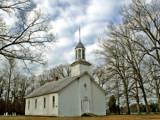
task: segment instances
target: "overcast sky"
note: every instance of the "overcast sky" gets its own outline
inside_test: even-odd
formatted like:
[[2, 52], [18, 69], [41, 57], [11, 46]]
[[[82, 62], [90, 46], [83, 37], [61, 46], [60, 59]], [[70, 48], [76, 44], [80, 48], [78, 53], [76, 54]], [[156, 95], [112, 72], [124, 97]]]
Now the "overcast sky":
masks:
[[[112, 22], [117, 23], [119, 23], [121, 19], [120, 18], [119, 12], [122, 5], [127, 4], [132, 1], [130, 0], [34, 0], [39, 8], [43, 9], [45, 12], [49, 14], [52, 20], [52, 25], [54, 26], [53, 30], [57, 33], [59, 37], [58, 42], [53, 45], [46, 53], [48, 60], [48, 66], [45, 68], [51, 68], [60, 64], [64, 64], [68, 63], [70, 64], [75, 61], [74, 54], [74, 49], [78, 42], [79, 38], [78, 29], [80, 24], [81, 30], [81, 38], [82, 42], [86, 48], [86, 60], [92, 63], [96, 63], [96, 61], [95, 54], [93, 53], [97, 46], [96, 42], [98, 38], [104, 36], [104, 31], [108, 23]], [[42, 67], [35, 67], [34, 72], [38, 72], [42, 71]]]

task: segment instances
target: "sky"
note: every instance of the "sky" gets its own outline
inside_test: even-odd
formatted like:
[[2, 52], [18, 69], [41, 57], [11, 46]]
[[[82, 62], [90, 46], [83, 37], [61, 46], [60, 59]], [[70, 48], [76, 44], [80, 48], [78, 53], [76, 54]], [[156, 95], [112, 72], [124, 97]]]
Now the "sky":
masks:
[[[40, 74], [43, 70], [50, 69], [61, 64], [71, 64], [75, 59], [75, 52], [74, 50], [79, 41], [79, 25], [81, 29], [81, 40], [86, 49], [86, 60], [91, 63], [95, 65], [99, 64], [97, 54], [96, 56], [94, 52], [98, 49], [97, 39], [105, 36], [104, 32], [107, 27], [108, 24], [112, 22], [116, 24], [118, 24], [121, 22], [121, 18], [119, 12], [120, 12], [120, 8], [124, 5], [128, 5], [132, 0], [32, 0], [34, 1], [36, 5], [36, 9], [42, 9], [45, 13], [49, 15], [51, 22], [52, 23], [48, 24], [48, 25], [52, 27], [52, 31], [58, 35], [58, 37], [57, 42], [50, 46], [48, 50], [44, 52], [48, 61], [48, 62], [47, 66], [43, 66], [38, 64], [33, 64], [29, 66], [31, 71], [35, 74]], [[10, 26], [12, 26], [16, 20], [16, 19], [6, 15], [5, 18], [5, 22]]]
[[75, 61], [75, 56], [74, 49], [78, 43], [79, 39], [79, 25], [81, 29], [81, 40], [84, 45], [86, 49], [86, 60], [94, 64], [97, 64], [97, 58], [94, 52], [98, 48], [97, 43], [97, 39], [106, 35], [105, 34], [104, 32], [108, 24], [109, 23], [113, 22], [117, 24], [121, 21], [121, 18], [119, 13], [122, 5], [127, 5], [132, 1], [130, 0], [34, 0], [34, 1], [37, 5], [38, 8], [40, 8], [48, 14], [49, 14], [51, 21], [52, 26], [53, 24], [53, 31], [58, 34], [58, 38], [57, 42], [52, 45], [49, 49], [49, 50], [44, 53], [46, 54], [48, 61], [48, 65], [44, 67], [37, 65], [39, 66], [34, 66], [33, 72], [40, 73], [44, 68], [48, 69], [52, 68], [61, 64], [66, 64], [66, 63], [70, 64]]

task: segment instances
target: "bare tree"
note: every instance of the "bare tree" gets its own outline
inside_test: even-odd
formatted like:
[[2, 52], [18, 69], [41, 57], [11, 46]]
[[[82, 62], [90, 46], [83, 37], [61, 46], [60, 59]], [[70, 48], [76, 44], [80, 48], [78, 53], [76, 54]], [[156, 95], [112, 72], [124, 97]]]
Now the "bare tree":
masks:
[[[126, 65], [130, 68], [131, 76], [130, 74], [130, 79], [133, 79], [135, 81], [134, 84], [136, 90], [135, 91], [135, 96], [137, 104], [137, 108], [139, 115], [140, 113], [139, 98], [138, 94], [138, 90], [137, 81], [138, 83], [140, 88], [141, 88], [143, 95], [144, 100], [146, 107], [147, 112], [149, 113], [149, 108], [147, 100], [147, 98], [146, 94], [145, 89], [148, 89], [144, 87], [147, 79], [144, 78], [144, 75], [145, 71], [143, 70], [145, 67], [144, 60], [144, 56], [145, 56], [142, 51], [141, 46], [138, 45], [134, 42], [132, 41], [137, 41], [137, 37], [138, 37], [135, 32], [128, 29], [126, 24], [123, 25], [115, 26], [113, 25], [109, 26], [109, 33], [111, 37], [111, 39], [116, 39], [116, 42], [117, 46], [121, 49], [118, 51], [122, 50], [122, 52], [119, 52], [118, 55], [122, 56], [125, 60]], [[143, 42], [143, 40], [140, 41]]]
[[153, 94], [155, 94], [157, 98], [158, 103], [158, 107], [160, 111], [160, 91], [159, 93], [160, 85], [160, 68], [153, 62], [157, 62], [156, 61], [152, 59], [148, 61], [150, 62], [149, 63], [147, 69], [148, 67], [149, 78], [150, 76], [150, 82], [149, 80], [151, 88]]
[[[116, 38], [116, 44], [120, 49], [121, 47], [122, 52], [119, 52], [118, 55], [120, 55], [124, 58], [127, 65], [130, 70], [130, 79], [132, 79], [134, 80], [135, 92], [135, 96], [137, 104], [137, 111], [139, 115], [140, 113], [139, 96], [138, 97], [139, 92], [138, 91], [138, 87], [137, 82], [139, 83], [144, 95], [144, 96], [146, 96], [143, 84], [144, 84], [141, 73], [142, 69], [141, 70], [143, 63], [142, 65], [143, 57], [144, 57], [143, 53], [139, 51], [139, 47], [135, 45], [135, 43], [131, 41], [137, 38], [135, 38], [135, 33], [133, 31], [129, 31], [126, 27], [126, 25], [120, 25], [115, 27], [114, 25], [110, 25], [109, 28], [109, 32], [110, 30], [111, 37]], [[148, 106], [147, 102], [146, 97], [144, 99], [148, 110]]]
[[27, 90], [30, 86], [31, 83], [30, 82], [28, 77], [24, 75], [20, 75], [19, 78], [18, 85], [19, 83], [19, 89], [20, 99], [23, 100], [25, 96], [25, 95], [29, 94], [27, 92]]
[[60, 65], [56, 67], [55, 68], [55, 69], [57, 73], [60, 78], [64, 78], [68, 76], [70, 76], [71, 72], [70, 66], [67, 64], [63, 64], [65, 65]]
[[38, 78], [36, 79], [38, 83], [38, 86], [41, 86], [48, 82], [50, 82], [54, 80], [53, 78], [50, 78], [48, 71], [44, 70], [46, 71], [43, 71], [43, 73], [36, 77]]
[[21, 74], [18, 69], [16, 65], [16, 63], [14, 59], [9, 59], [9, 61], [5, 63], [8, 63], [3, 65], [5, 65], [2, 70], [3, 70], [3, 77], [1, 76], [0, 78], [2, 78], [0, 82], [1, 83], [0, 86], [1, 94], [0, 101], [1, 99], [1, 104], [4, 104], [0, 106], [0, 109], [3, 109], [0, 114], [4, 114], [2, 113], [7, 112], [10, 114], [13, 112], [16, 112], [18, 114], [24, 114], [24, 96], [27, 95], [28, 88], [32, 85], [29, 82], [27, 77], [23, 75], [23, 77]]
[[[154, 63], [158, 66], [160, 65], [159, 49], [160, 43], [159, 41], [160, 37], [160, 26], [159, 28], [160, 21], [159, 23], [160, 9], [159, 4], [160, 2], [157, 0], [152, 1], [149, 3], [146, 2], [146, 0], [133, 0], [131, 4], [127, 7], [125, 5], [122, 9], [121, 13], [123, 20], [123, 24], [125, 25], [127, 32], [125, 33], [128, 33], [128, 31], [132, 31], [132, 34], [128, 35], [124, 34], [121, 34], [119, 31], [116, 33], [120, 33], [119, 35], [124, 37], [125, 38], [130, 40], [129, 46], [131, 44], [133, 44], [138, 47], [136, 51], [138, 51], [142, 53], [138, 55], [133, 52], [130, 53], [132, 53], [130, 59], [127, 58], [131, 64], [133, 69], [133, 73], [135, 77], [134, 79], [138, 82], [143, 94], [145, 105], [146, 103], [146, 109], [148, 113], [149, 111], [149, 109], [146, 97], [145, 89], [144, 84], [144, 77], [142, 74], [142, 70], [143, 66], [141, 61], [145, 59], [143, 58], [146, 56], [148, 56], [158, 62]], [[136, 55], [136, 60], [135, 58]], [[133, 37], [134, 35], [134, 39]]]
[[91, 69], [94, 69], [92, 71], [94, 72], [92, 73], [95, 79], [101, 87], [104, 87], [106, 82], [110, 79], [110, 78], [109, 74], [107, 74], [105, 66], [97, 66]]
[[4, 75], [0, 70], [0, 98], [1, 100], [4, 90], [5, 90], [6, 82]]
[[[6, 57], [19, 59], [23, 61], [23, 62], [28, 61], [32, 62], [45, 63], [46, 61], [45, 56], [42, 54], [45, 47], [48, 46], [48, 43], [54, 43], [56, 39], [55, 35], [51, 30], [52, 28], [50, 27], [48, 16], [41, 11], [36, 8], [35, 9], [35, 5], [32, 1], [28, 0], [14, 0], [9, 2], [8, 0], [0, 0], [0, 10], [2, 11], [0, 17], [1, 21], [0, 24], [2, 25], [0, 28], [0, 45], [1, 43], [0, 50], [0, 55], [6, 58]], [[16, 19], [16, 21], [12, 26], [14, 27], [9, 28], [9, 27], [6, 23], [5, 25], [5, 20], [4, 16], [2, 19], [3, 13], [8, 15]]]
[[[111, 73], [115, 75], [119, 75], [119, 77], [122, 81], [124, 90], [124, 93], [126, 97], [131, 93], [136, 99], [138, 113], [140, 114], [139, 95], [139, 87], [142, 92], [143, 97], [147, 113], [150, 113], [149, 106], [147, 100], [147, 94], [149, 93], [151, 86], [147, 83], [154, 79], [155, 82], [151, 84], [153, 85], [155, 90], [159, 102], [159, 75], [158, 77], [159, 72], [158, 70], [160, 66], [160, 56], [159, 52], [160, 44], [160, 25], [159, 19], [160, 13], [159, 0], [152, 1], [148, 3], [144, 0], [133, 0], [131, 4], [127, 8], [125, 5], [122, 9], [121, 14], [124, 22], [118, 25], [111, 24], [107, 28], [108, 31], [106, 33], [107, 36], [106, 39], [101, 38], [100, 43], [100, 47], [103, 49], [98, 52], [103, 56], [106, 63], [110, 65]], [[149, 73], [153, 76], [151, 77], [148, 75], [147, 66], [148, 64], [150, 67]], [[154, 65], [148, 62], [148, 59], [154, 59]], [[129, 93], [125, 92], [128, 91]], [[126, 100], [127, 102], [127, 97]]]
[[[124, 23], [129, 25], [128, 26], [127, 28], [130, 30], [134, 30], [135, 31], [137, 35], [137, 39], [133, 41], [138, 45], [142, 47], [141, 48], [144, 53], [144, 54], [148, 55], [157, 61], [158, 65], [160, 65], [160, 52], [159, 54], [160, 46], [160, 18], [159, 20], [160, 14], [160, 5], [159, 7], [160, 1], [158, 0], [154, 0], [149, 3], [146, 2], [146, 0], [133, 0], [133, 1], [128, 7], [124, 6], [122, 9], [121, 15], [122, 15]], [[145, 40], [144, 41], [142, 44], [141, 40]]]
[[98, 52], [98, 54], [102, 55], [104, 58], [106, 64], [108, 64], [108, 72], [112, 74], [112, 76], [118, 76], [118, 79], [122, 81], [124, 93], [126, 101], [127, 110], [126, 110], [127, 112], [125, 113], [130, 114], [129, 103], [129, 93], [130, 87], [129, 74], [130, 76], [129, 72], [129, 68], [125, 62], [125, 60], [121, 54], [120, 52], [123, 52], [124, 53], [122, 48], [121, 50], [121, 48], [117, 46], [117, 43], [115, 39], [111, 40], [113, 39], [101, 39], [99, 42], [100, 47], [104, 50]]
[[16, 67], [17, 67], [14, 59], [12, 58], [10, 59], [8, 59], [8, 63], [9, 64], [5, 65], [4, 74], [4, 76], [7, 81], [7, 85], [6, 83], [7, 87], [7, 90], [6, 88], [7, 92], [6, 107], [6, 111], [8, 111], [9, 107], [9, 103], [11, 95], [11, 85], [14, 78], [15, 77], [14, 74], [16, 71]]
[[41, 86], [48, 82], [55, 81], [59, 79], [60, 79], [70, 76], [71, 72], [70, 66], [67, 64], [63, 64], [59, 65], [55, 67], [48, 70], [44, 70], [41, 74], [34, 78], [37, 79], [34, 81], [38, 83], [36, 84], [39, 86]]

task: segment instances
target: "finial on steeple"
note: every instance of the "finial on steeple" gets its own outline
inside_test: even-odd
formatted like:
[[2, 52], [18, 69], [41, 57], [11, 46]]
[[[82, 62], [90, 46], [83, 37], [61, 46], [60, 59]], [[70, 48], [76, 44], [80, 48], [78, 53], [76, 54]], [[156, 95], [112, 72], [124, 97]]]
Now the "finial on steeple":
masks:
[[79, 26], [79, 42], [76, 47], [75, 49], [80, 48], [84, 48], [85, 50], [85, 48], [82, 43], [81, 41], [80, 28], [80, 24]]
[[79, 27], [79, 42], [81, 42], [80, 30], [80, 24]]

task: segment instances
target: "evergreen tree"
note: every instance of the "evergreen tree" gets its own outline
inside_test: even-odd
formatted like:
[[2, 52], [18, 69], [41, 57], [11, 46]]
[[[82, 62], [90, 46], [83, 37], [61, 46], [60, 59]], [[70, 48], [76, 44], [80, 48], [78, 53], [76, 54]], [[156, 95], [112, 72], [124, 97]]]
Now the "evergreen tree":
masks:
[[108, 104], [109, 108], [109, 112], [112, 113], [117, 113], [116, 100], [114, 95], [112, 95], [109, 100]]

